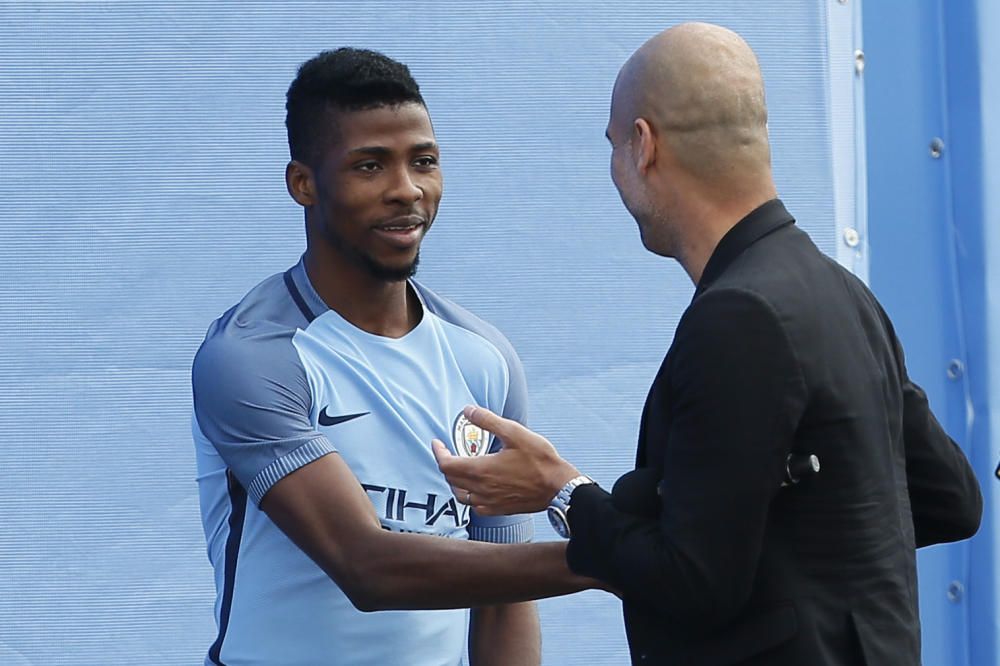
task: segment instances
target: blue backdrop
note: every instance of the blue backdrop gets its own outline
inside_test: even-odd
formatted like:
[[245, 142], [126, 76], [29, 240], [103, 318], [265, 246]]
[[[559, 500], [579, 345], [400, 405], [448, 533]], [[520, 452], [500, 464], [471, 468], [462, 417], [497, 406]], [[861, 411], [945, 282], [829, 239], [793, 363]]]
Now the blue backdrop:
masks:
[[[532, 425], [553, 438], [567, 456], [607, 485], [631, 465], [642, 400], [693, 288], [678, 266], [647, 254], [608, 177], [609, 151], [603, 136], [613, 78], [630, 52], [663, 27], [685, 20], [720, 22], [742, 33], [759, 54], [767, 83], [776, 178], [782, 198], [820, 247], [865, 277], [869, 272], [864, 90], [853, 52], [861, 46], [861, 4], [819, 0], [775, 0], [765, 6], [732, 0], [489, 3], [467, 2], [0, 2], [0, 323], [4, 332], [0, 355], [0, 433], [4, 456], [0, 504], [0, 665], [197, 664], [215, 635], [212, 582], [199, 519], [189, 427], [191, 359], [209, 323], [259, 280], [294, 263], [304, 246], [301, 211], [285, 194], [284, 93], [298, 64], [323, 49], [346, 45], [376, 48], [409, 64], [425, 93], [442, 149], [446, 196], [422, 257], [421, 280], [495, 323], [517, 346], [528, 374]], [[623, 664], [627, 654], [619, 608], [608, 596], [590, 593], [542, 603], [545, 663]], [[918, 358], [938, 352], [932, 326], [903, 337]], [[942, 644], [953, 633], [969, 638], [965, 614], [941, 629], [925, 628], [929, 641]], [[939, 594], [924, 600], [927, 608], [968, 607]], [[860, 245], [844, 245], [847, 227], [861, 232]], [[940, 260], [918, 255], [915, 274]], [[938, 586], [948, 563], [926, 575]]]
[[1000, 72], [996, 68], [995, 32], [1000, 25], [1000, 13], [994, 0], [893, 0], [864, 3], [866, 106], [871, 285], [893, 319], [905, 347], [910, 374], [924, 387], [941, 422], [969, 455], [980, 477], [986, 502], [981, 532], [969, 542], [925, 549], [918, 556], [925, 664], [988, 666], [1000, 663], [996, 566], [998, 547], [997, 482], [992, 473], [1000, 453], [996, 404], [1000, 367], [994, 359], [1000, 326], [999, 274], [1000, 238], [995, 234], [1000, 218], [996, 141], [986, 140], [1000, 128]]

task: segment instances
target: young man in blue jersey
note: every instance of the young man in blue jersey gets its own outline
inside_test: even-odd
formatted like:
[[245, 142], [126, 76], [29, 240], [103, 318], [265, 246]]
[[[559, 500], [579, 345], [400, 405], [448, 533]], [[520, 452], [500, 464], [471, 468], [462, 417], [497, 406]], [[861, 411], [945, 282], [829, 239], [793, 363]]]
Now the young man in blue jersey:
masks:
[[323, 53], [303, 65], [288, 91], [286, 120], [291, 157], [286, 173], [287, 191], [305, 210], [307, 250], [295, 267], [265, 280], [211, 325], [193, 365], [194, 432], [203, 523], [216, 580], [218, 636], [208, 652], [205, 664], [458, 664], [467, 636], [471, 666], [539, 664], [539, 625], [532, 599], [578, 591], [594, 582], [568, 572], [563, 543], [530, 544], [530, 517], [482, 518], [469, 511], [467, 498], [455, 498], [437, 467], [429, 442], [445, 438], [457, 454], [478, 455], [488, 450], [487, 434], [461, 417], [465, 404], [481, 404], [516, 421], [524, 421], [526, 396], [523, 371], [511, 346], [494, 328], [412, 280], [422, 240], [434, 220], [442, 190], [437, 143], [420, 90], [404, 65], [371, 51], [344, 49]]

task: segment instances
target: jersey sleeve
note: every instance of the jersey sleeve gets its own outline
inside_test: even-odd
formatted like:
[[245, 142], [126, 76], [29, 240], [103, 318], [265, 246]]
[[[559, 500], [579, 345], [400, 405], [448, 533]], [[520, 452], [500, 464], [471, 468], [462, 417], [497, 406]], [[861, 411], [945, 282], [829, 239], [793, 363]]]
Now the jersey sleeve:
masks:
[[[523, 543], [532, 541], [534, 533], [533, 517], [527, 514], [508, 516], [480, 516], [473, 511], [470, 517], [469, 533], [470, 539], [495, 543]], [[500, 414], [504, 417], [527, 425], [527, 386], [525, 374], [519, 358], [509, 343], [504, 339], [505, 345], [498, 346], [507, 366], [507, 391]], [[503, 444], [495, 437], [490, 452], [498, 451]]]
[[192, 372], [194, 411], [198, 426], [239, 482], [258, 506], [269, 489], [280, 479], [306, 464], [336, 450], [330, 441], [315, 429], [310, 419], [311, 391], [305, 371], [289, 335], [273, 335], [262, 338], [238, 339], [221, 335], [207, 339], [195, 357]]

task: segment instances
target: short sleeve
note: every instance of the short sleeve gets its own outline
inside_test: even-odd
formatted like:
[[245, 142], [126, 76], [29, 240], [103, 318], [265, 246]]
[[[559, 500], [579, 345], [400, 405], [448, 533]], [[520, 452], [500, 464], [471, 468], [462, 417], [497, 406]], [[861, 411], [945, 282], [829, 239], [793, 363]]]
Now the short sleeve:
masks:
[[219, 334], [206, 340], [195, 357], [192, 372], [194, 409], [197, 425], [253, 500], [258, 506], [267, 492], [280, 479], [308, 463], [336, 450], [326, 437], [316, 430], [310, 419], [311, 393], [306, 375], [289, 333], [242, 339]]

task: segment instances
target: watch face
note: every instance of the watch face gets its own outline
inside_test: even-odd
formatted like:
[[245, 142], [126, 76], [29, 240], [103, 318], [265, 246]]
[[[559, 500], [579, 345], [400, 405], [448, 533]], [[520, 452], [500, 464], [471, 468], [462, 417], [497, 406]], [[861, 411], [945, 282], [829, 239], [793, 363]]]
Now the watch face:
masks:
[[570, 530], [566, 516], [561, 510], [550, 506], [547, 511], [547, 515], [551, 525], [557, 534], [563, 538], [570, 538]]

